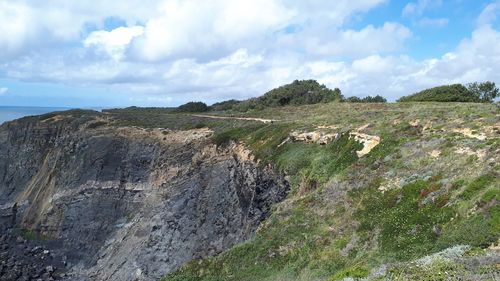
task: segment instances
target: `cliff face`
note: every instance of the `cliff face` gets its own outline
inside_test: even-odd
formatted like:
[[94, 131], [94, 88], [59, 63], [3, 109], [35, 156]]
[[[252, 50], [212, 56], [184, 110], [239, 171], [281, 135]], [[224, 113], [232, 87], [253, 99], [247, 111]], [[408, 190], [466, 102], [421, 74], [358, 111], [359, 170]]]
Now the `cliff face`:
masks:
[[105, 115], [87, 114], [82, 117], [65, 114], [43, 119], [30, 118], [5, 124], [0, 128], [0, 205], [2, 233], [13, 227], [39, 234], [51, 241], [68, 261], [67, 272], [71, 280], [155, 280], [190, 260], [216, 254], [250, 237], [259, 225], [270, 213], [272, 205], [284, 199], [289, 189], [287, 181], [270, 168], [258, 165], [244, 148], [236, 144], [218, 149], [210, 140], [211, 131], [203, 129], [185, 131], [147, 130], [131, 127], [110, 127]]

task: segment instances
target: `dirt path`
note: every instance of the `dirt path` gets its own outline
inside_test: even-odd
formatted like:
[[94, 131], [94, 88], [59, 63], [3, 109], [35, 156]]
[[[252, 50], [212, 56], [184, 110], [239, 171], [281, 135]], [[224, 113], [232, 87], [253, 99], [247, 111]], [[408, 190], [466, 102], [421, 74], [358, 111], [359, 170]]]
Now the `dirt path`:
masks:
[[252, 121], [256, 121], [266, 123], [270, 123], [277, 122], [280, 120], [270, 119], [254, 118], [242, 117], [238, 117], [222, 116], [204, 115], [192, 115], [192, 116], [204, 118], [221, 119], [228, 119], [239, 120]]

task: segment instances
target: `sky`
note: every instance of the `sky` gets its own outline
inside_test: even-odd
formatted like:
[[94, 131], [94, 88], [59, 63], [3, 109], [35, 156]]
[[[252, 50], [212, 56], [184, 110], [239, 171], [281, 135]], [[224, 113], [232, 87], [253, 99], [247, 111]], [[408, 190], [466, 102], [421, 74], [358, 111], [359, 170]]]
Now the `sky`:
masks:
[[500, 84], [500, 0], [355, 0], [110, 0], [88, 1], [46, 0], [0, 0], [0, 105], [26, 106], [99, 107], [145, 106], [175, 106], [190, 101], [202, 101], [209, 104], [228, 99], [243, 99], [261, 95], [273, 88], [299, 79], [315, 79], [331, 88], [340, 88], [345, 96], [383, 95], [392, 102], [399, 97], [427, 88], [445, 84], [490, 81]]

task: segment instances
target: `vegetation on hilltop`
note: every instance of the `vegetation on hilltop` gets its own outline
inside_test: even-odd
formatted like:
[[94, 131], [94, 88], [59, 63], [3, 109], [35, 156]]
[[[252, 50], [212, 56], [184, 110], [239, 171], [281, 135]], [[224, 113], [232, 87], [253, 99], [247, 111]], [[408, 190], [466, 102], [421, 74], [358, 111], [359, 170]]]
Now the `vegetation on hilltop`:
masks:
[[489, 82], [479, 83], [475, 82], [465, 86], [460, 84], [446, 85], [427, 89], [409, 96], [402, 97], [397, 101], [402, 102], [492, 102], [495, 98], [499, 96], [499, 90], [493, 82]]
[[452, 85], [448, 85], [440, 86], [428, 89], [422, 91], [409, 96], [405, 96], [400, 98], [398, 102], [457, 102], [473, 102], [477, 101], [476, 97], [464, 86], [460, 84], [454, 84]]
[[344, 100], [340, 89], [336, 88], [334, 90], [330, 89], [324, 85], [319, 83], [315, 80], [296, 80], [293, 82], [271, 90], [262, 96], [242, 101], [231, 100], [215, 104], [211, 107], [215, 110], [223, 110], [246, 111], [253, 109], [262, 109], [268, 107], [278, 107], [292, 105], [302, 105], [324, 103]]
[[189, 102], [187, 103], [182, 105], [177, 108], [177, 111], [180, 112], [190, 112], [194, 113], [199, 112], [205, 112], [209, 110], [209, 108], [205, 103], [201, 102]]
[[493, 82], [488, 81], [486, 82], [480, 83], [476, 82], [468, 84], [467, 87], [469, 91], [470, 92], [481, 102], [492, 102], [495, 98], [500, 97], [500, 91]]
[[[361, 98], [355, 96], [344, 98], [340, 89], [336, 88], [333, 90], [319, 83], [315, 80], [296, 80], [293, 82], [271, 90], [262, 96], [242, 101], [235, 100], [233, 99], [216, 103], [209, 107], [200, 102], [191, 102], [179, 107], [178, 111], [183, 112], [226, 111], [231, 111], [246, 112], [250, 110], [261, 110], [265, 108], [272, 108], [286, 106], [294, 106], [333, 102], [333, 101], [355, 103], [386, 103], [387, 99], [380, 95], [372, 96], [368, 96]], [[421, 91], [412, 95], [401, 97], [397, 102], [465, 102], [484, 103], [491, 102], [496, 98], [500, 96], [500, 91], [493, 82], [486, 82], [482, 83], [474, 82], [465, 86], [460, 84], [445, 85], [432, 88]]]
[[344, 100], [345, 102], [358, 103], [384, 103], [388, 101], [383, 97], [379, 95], [377, 95], [373, 97], [371, 96], [367, 96], [363, 98], [361, 98], [354, 96], [347, 98]]
[[323, 103], [334, 101], [339, 101], [343, 99], [340, 89], [337, 88], [332, 90], [314, 80], [296, 80], [292, 83], [279, 87], [268, 92], [261, 97], [257, 98], [256, 102], [264, 106], [275, 107], [289, 105], [299, 105]]
[[242, 102], [234, 99], [232, 99], [230, 100], [224, 101], [216, 103], [210, 106], [211, 110], [216, 111], [225, 111], [230, 110], [235, 106], [241, 103]]

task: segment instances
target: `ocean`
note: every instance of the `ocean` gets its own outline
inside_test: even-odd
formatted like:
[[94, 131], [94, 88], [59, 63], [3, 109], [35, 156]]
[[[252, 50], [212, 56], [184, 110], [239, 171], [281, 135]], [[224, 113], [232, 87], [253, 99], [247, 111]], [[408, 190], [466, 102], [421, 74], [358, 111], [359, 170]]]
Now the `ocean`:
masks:
[[49, 112], [58, 111], [68, 110], [70, 108], [54, 107], [32, 107], [4, 106], [0, 106], [0, 124], [1, 124], [7, 121], [10, 121], [27, 116], [38, 115], [44, 114]]

